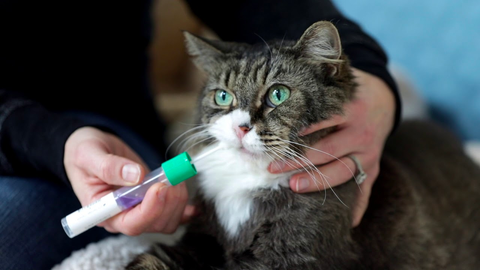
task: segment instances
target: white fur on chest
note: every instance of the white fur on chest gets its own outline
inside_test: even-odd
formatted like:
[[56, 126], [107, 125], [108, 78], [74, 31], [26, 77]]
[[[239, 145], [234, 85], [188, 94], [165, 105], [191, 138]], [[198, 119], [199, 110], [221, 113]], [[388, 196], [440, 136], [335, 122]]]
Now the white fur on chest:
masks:
[[250, 218], [252, 210], [253, 196], [254, 191], [263, 188], [268, 188], [277, 189], [281, 186], [288, 186], [288, 181], [290, 174], [270, 174], [267, 170], [268, 164], [271, 160], [258, 159], [233, 149], [226, 149], [220, 150], [201, 160], [197, 166], [199, 173], [199, 181], [200, 187], [207, 199], [211, 199], [215, 205], [216, 213], [220, 222], [229, 235], [233, 237], [237, 235], [241, 226]]

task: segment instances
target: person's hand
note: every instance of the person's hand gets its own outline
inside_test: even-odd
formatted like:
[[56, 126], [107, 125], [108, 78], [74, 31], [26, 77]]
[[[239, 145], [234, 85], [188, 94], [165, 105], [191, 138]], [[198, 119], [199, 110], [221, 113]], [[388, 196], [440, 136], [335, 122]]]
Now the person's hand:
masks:
[[[65, 144], [64, 165], [69, 179], [76, 195], [83, 206], [87, 205], [113, 191], [120, 186], [130, 186], [138, 184], [147, 172], [147, 167], [138, 155], [121, 140], [115, 136], [92, 127], [83, 127], [72, 133]], [[150, 187], [141, 203], [99, 224], [102, 227], [111, 232], [119, 232], [129, 235], [138, 235], [144, 232], [151, 232], [172, 233], [176, 230], [180, 223], [187, 219], [193, 212], [193, 207], [187, 207], [188, 194], [184, 183], [171, 187], [167, 187], [160, 182]]]
[[[332, 156], [313, 150], [307, 150], [306, 156], [327, 178], [329, 185], [333, 187], [349, 181], [358, 171], [354, 163], [347, 155], [354, 155], [359, 161], [367, 175], [366, 179], [360, 186], [362, 191], [358, 193], [357, 202], [353, 205], [352, 214], [353, 226], [358, 226], [367, 208], [372, 187], [379, 173], [379, 163], [384, 144], [393, 127], [395, 110], [395, 100], [392, 92], [384, 82], [375, 76], [359, 70], [353, 69], [358, 84], [356, 98], [344, 107], [345, 111], [344, 115], [337, 115], [328, 120], [312, 125], [299, 135], [306, 135], [325, 128], [336, 126], [336, 131], [330, 134], [311, 147], [328, 153]], [[291, 177], [290, 186], [293, 191], [301, 193], [318, 191], [330, 187], [322, 184], [321, 177], [318, 173], [313, 172], [317, 180], [316, 184], [308, 173], [302, 172]], [[300, 168], [300, 166], [293, 167], [284, 163], [279, 166], [276, 161], [269, 166], [269, 171], [273, 173], [283, 172]], [[289, 162], [289, 164], [296, 164], [296, 162]], [[338, 160], [331, 156], [339, 157]]]

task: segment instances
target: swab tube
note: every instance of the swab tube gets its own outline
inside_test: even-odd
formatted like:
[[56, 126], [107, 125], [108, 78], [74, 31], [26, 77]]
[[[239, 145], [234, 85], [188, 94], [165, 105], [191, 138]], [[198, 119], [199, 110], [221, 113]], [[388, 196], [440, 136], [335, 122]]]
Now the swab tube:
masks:
[[125, 186], [114, 191], [94, 202], [70, 214], [62, 219], [61, 223], [67, 235], [72, 238], [125, 210], [130, 208], [136, 205], [142, 201], [148, 189], [156, 183], [163, 183], [169, 186], [174, 186], [196, 175], [198, 173], [193, 163], [220, 149], [217, 147], [197, 157], [192, 160], [186, 151], [165, 162], [158, 168], [147, 174], [141, 184], [134, 186]]

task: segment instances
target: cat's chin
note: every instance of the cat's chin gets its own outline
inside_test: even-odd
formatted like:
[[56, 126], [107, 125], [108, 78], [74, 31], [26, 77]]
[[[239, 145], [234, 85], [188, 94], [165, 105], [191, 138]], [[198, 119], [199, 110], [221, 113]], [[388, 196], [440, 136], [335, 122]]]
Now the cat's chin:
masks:
[[225, 150], [227, 150], [235, 156], [241, 161], [245, 163], [253, 165], [254, 167], [261, 168], [265, 168], [266, 171], [266, 169], [271, 161], [265, 153], [261, 152], [256, 152], [252, 151], [245, 147], [241, 146], [240, 147], [236, 146], [238, 147], [226, 147]]
[[269, 163], [272, 162], [272, 158], [270, 156], [260, 149], [252, 149], [248, 146], [237, 144], [228, 143], [228, 142], [221, 141], [217, 144], [212, 145], [202, 150], [206, 152], [212, 149], [216, 148], [220, 148], [221, 150], [214, 154], [216, 157], [225, 162], [234, 160], [239, 161], [245, 164], [250, 164], [254, 167], [261, 169], [267, 170]]
[[236, 149], [236, 151], [240, 153], [240, 156], [248, 161], [253, 162], [258, 162], [259, 159], [262, 160], [267, 158], [267, 156], [262, 152], [259, 153], [251, 151], [244, 147], [241, 147]]
[[245, 155], [252, 157], [258, 156], [258, 154], [253, 153], [244, 147], [241, 147], [237, 150], [240, 152]]

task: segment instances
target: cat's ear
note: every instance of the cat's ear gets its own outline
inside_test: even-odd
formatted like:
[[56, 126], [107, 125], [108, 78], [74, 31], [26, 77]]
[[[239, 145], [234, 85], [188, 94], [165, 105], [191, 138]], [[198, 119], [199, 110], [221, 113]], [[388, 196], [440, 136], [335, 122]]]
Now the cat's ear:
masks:
[[329, 72], [331, 76], [335, 75], [337, 73], [338, 67], [343, 61], [341, 60], [342, 50], [340, 37], [336, 28], [332, 23], [325, 21], [321, 21], [313, 24], [306, 30], [294, 47], [295, 49], [299, 50], [303, 58], [308, 62], [326, 64], [329, 66]]
[[193, 62], [201, 69], [207, 71], [211, 69], [217, 62], [218, 58], [224, 53], [221, 47], [213, 41], [196, 36], [184, 30], [183, 34], [184, 34], [186, 46], [188, 54], [192, 57]]

